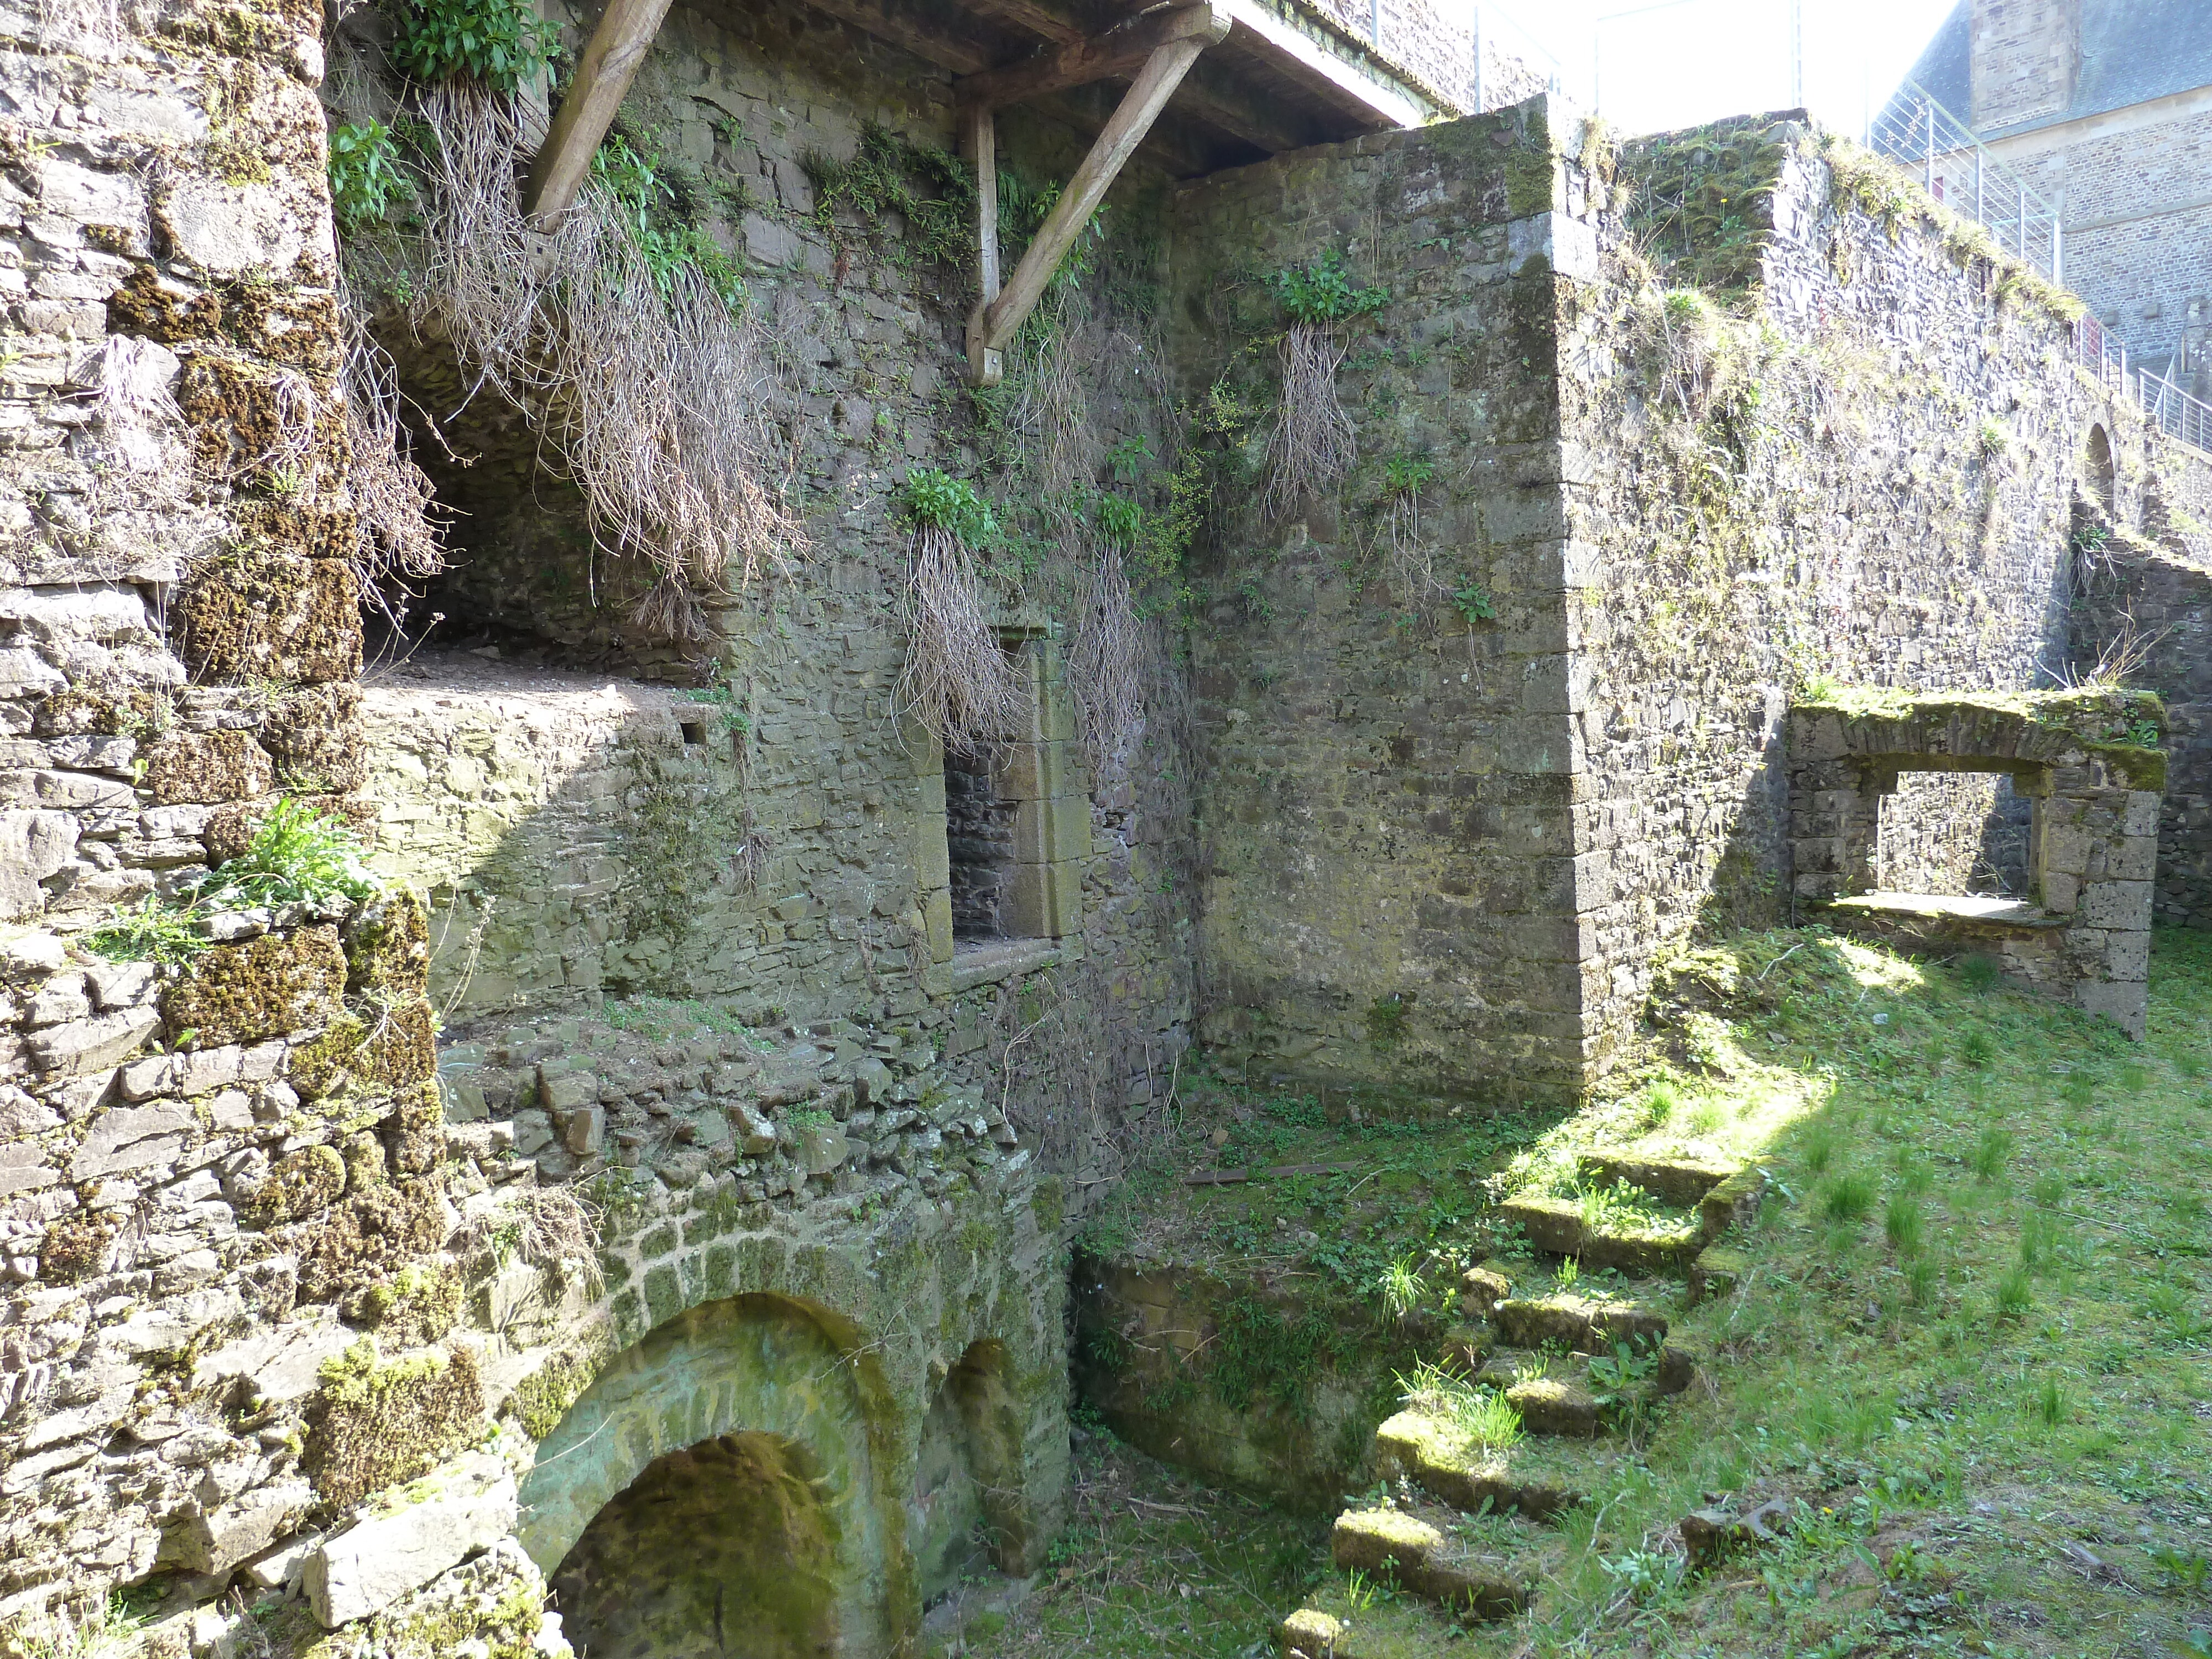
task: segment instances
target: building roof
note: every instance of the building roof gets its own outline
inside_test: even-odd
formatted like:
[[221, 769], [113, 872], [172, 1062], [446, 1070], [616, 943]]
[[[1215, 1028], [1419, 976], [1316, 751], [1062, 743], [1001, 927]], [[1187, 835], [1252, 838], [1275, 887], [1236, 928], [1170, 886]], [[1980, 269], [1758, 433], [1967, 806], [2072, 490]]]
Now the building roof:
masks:
[[[2074, 99], [2068, 110], [1990, 132], [2024, 131], [2118, 109], [2212, 84], [2212, 7], [2201, 0], [2081, 0], [2081, 62]], [[1909, 76], [1961, 121], [1971, 121], [1972, 97], [1970, 17], [1972, 0], [1960, 0]]]

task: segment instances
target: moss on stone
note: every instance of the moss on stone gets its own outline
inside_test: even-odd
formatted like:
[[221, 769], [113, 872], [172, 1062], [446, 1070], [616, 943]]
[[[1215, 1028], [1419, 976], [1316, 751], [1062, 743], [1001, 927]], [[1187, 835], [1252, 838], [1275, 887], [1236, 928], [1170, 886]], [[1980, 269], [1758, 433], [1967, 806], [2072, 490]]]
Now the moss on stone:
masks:
[[319, 684], [357, 678], [362, 662], [358, 582], [349, 568], [337, 560], [295, 558], [264, 550], [236, 550], [198, 569], [171, 611], [179, 651], [198, 679], [219, 684], [272, 680], [297, 684]]
[[396, 1094], [393, 1111], [380, 1125], [380, 1133], [392, 1170], [400, 1175], [423, 1175], [434, 1170], [443, 1161], [446, 1151], [443, 1093], [435, 1079]]
[[116, 1212], [78, 1209], [56, 1221], [47, 1227], [39, 1253], [40, 1281], [52, 1285], [69, 1285], [94, 1276], [104, 1269], [109, 1249], [119, 1226]]
[[347, 1196], [331, 1208], [323, 1222], [296, 1240], [301, 1300], [336, 1302], [376, 1283], [436, 1251], [445, 1235], [442, 1182], [435, 1174], [418, 1176], [403, 1176]]
[[268, 1226], [307, 1218], [323, 1212], [341, 1197], [346, 1188], [348, 1172], [344, 1159], [338, 1150], [325, 1144], [301, 1149], [277, 1160], [244, 1207], [249, 1218]]
[[429, 948], [427, 909], [421, 896], [404, 886], [394, 888], [357, 914], [346, 927], [344, 943], [349, 969], [349, 989], [354, 993], [392, 996], [420, 996], [427, 988]]
[[466, 1349], [421, 1353], [388, 1364], [381, 1362], [374, 1340], [366, 1338], [321, 1367], [321, 1384], [305, 1413], [309, 1427], [301, 1464], [325, 1509], [336, 1513], [350, 1508], [372, 1493], [425, 1473], [444, 1456], [476, 1437], [484, 1423], [483, 1392], [473, 1355]]
[[380, 1339], [396, 1348], [426, 1346], [443, 1340], [459, 1316], [465, 1292], [459, 1273], [444, 1262], [411, 1262], [390, 1277], [355, 1293], [343, 1310], [348, 1319], [374, 1327]]
[[428, 999], [416, 995], [390, 1005], [370, 1000], [330, 1023], [324, 1033], [295, 1051], [290, 1069], [291, 1083], [305, 1099], [319, 1099], [348, 1087], [392, 1091], [414, 1088], [431, 1081], [435, 1076], [435, 1024]]
[[276, 779], [273, 761], [251, 732], [234, 731], [175, 733], [147, 751], [142, 783], [156, 805], [225, 803], [267, 793]]
[[327, 1025], [342, 1017], [346, 966], [336, 927], [317, 926], [288, 935], [270, 933], [241, 945], [213, 947], [199, 957], [164, 1000], [164, 1018], [172, 1039], [183, 1045], [208, 1048], [259, 1041]]
[[268, 709], [258, 738], [273, 763], [278, 783], [289, 793], [343, 793], [359, 788], [366, 781], [367, 769], [357, 719], [361, 694], [357, 685], [335, 684], [301, 688], [284, 694]]
[[603, 1362], [588, 1353], [566, 1348], [548, 1359], [512, 1390], [502, 1409], [533, 1439], [542, 1441], [551, 1434], [575, 1401], [596, 1377]]

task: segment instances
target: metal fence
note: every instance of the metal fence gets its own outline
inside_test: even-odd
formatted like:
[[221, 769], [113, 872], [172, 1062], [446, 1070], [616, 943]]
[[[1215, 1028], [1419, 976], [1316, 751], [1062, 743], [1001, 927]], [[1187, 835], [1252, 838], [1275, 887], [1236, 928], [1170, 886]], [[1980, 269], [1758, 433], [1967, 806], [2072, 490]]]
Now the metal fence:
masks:
[[[2062, 287], [2065, 285], [2065, 245], [2059, 210], [1983, 146], [1972, 131], [1923, 88], [1908, 78], [1872, 122], [1867, 136], [1868, 146], [1922, 182], [1929, 193], [1956, 213], [1981, 223], [2000, 246]], [[2073, 326], [2073, 349], [2077, 363], [2123, 397], [2132, 398], [2170, 436], [2212, 453], [2212, 408], [2160, 376], [2130, 368], [2126, 349], [2092, 316], [2084, 315]]]

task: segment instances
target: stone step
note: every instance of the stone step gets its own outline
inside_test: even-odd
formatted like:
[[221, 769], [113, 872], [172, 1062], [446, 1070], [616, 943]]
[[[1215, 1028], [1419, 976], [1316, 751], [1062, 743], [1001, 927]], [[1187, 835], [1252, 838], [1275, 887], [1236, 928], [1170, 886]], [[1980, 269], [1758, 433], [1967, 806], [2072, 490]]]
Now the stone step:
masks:
[[1525, 1433], [1580, 1438], [1595, 1437], [1606, 1429], [1597, 1398], [1577, 1382], [1565, 1377], [1541, 1377], [1516, 1382], [1504, 1390], [1507, 1400], [1516, 1410]]
[[1729, 1245], [1717, 1243], [1707, 1246], [1693, 1261], [1686, 1274], [1687, 1299], [1692, 1305], [1731, 1294], [1752, 1264], [1747, 1252]]
[[1331, 1559], [1339, 1569], [1361, 1571], [1437, 1603], [1463, 1620], [1492, 1620], [1513, 1617], [1526, 1609], [1530, 1599], [1528, 1584], [1510, 1571], [1475, 1559], [1468, 1549], [1433, 1520], [1395, 1507], [1347, 1510], [1338, 1516], [1331, 1534]]
[[1576, 1200], [1524, 1194], [1504, 1200], [1493, 1212], [1502, 1219], [1520, 1225], [1532, 1248], [1542, 1254], [1575, 1257], [1589, 1268], [1606, 1268], [1636, 1275], [1681, 1277], [1706, 1241], [1698, 1225], [1651, 1231], [1597, 1231], [1586, 1224]]
[[1537, 1349], [1551, 1346], [1575, 1352], [1609, 1352], [1617, 1343], [1640, 1348], [1659, 1346], [1668, 1334], [1667, 1316], [1638, 1303], [1568, 1294], [1509, 1298], [1497, 1304], [1492, 1317], [1501, 1342], [1517, 1348]]
[[1409, 1408], [1385, 1421], [1375, 1432], [1374, 1450], [1377, 1472], [1384, 1480], [1405, 1480], [1418, 1490], [1464, 1513], [1516, 1513], [1535, 1521], [1550, 1521], [1585, 1501], [1584, 1491], [1565, 1469], [1525, 1444], [1502, 1451], [1469, 1444], [1449, 1421]]

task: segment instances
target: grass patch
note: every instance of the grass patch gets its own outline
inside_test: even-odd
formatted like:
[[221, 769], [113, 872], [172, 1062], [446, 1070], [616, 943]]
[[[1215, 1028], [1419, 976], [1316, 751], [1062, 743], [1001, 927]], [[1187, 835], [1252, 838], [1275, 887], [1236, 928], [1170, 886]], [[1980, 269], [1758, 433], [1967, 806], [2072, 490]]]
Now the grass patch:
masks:
[[[1416, 1659], [1989, 1654], [2012, 1659], [2211, 1652], [2212, 1255], [2205, 1221], [2212, 1157], [2202, 1129], [2212, 1042], [2212, 937], [2161, 930], [2154, 940], [2149, 1041], [2133, 1046], [2108, 1024], [1972, 976], [1808, 930], [1741, 937], [1698, 955], [1664, 991], [1707, 1012], [1746, 1059], [1728, 1076], [1659, 1062], [1571, 1119], [1521, 1122], [1486, 1143], [1464, 1115], [1363, 1141], [1334, 1101], [1324, 1128], [1253, 1112], [1219, 1154], [1224, 1164], [1258, 1153], [1279, 1128], [1295, 1146], [1359, 1146], [1364, 1162], [1332, 1194], [1340, 1214], [1297, 1194], [1290, 1221], [1321, 1237], [1296, 1254], [1310, 1265], [1336, 1229], [1356, 1242], [1385, 1201], [1407, 1227], [1469, 1182], [1504, 1193], [1547, 1179], [1591, 1146], [1765, 1159], [1777, 1190], [1744, 1249], [1755, 1271], [1740, 1293], [1670, 1316], [1711, 1355], [1715, 1385], [1668, 1402], [1631, 1457], [1577, 1442], [1595, 1501], [1565, 1522], [1531, 1616], [1450, 1638], [1431, 1611], [1386, 1595], [1364, 1614], [1376, 1650]], [[1240, 1612], [1176, 1588], [1182, 1566], [1135, 1586], [1131, 1533], [1109, 1529], [1103, 1549], [1084, 1541], [1048, 1589], [1054, 1625], [1035, 1624], [969, 1648], [978, 1656], [1063, 1651], [1114, 1656], [1261, 1652], [1270, 1625], [1311, 1594], [1340, 1610], [1344, 1590], [1255, 1580]], [[1807, 1517], [1781, 1545], [1678, 1576], [1647, 1558], [1708, 1494], [1799, 1497]], [[1243, 1194], [1235, 1223], [1264, 1243], [1291, 1194], [1279, 1184]], [[1408, 1385], [1478, 1411], [1481, 1389], [1407, 1368]], [[1880, 1234], [1844, 1234], [1833, 1194], [1851, 1184], [1865, 1194], [1853, 1226], [1880, 1218]], [[1436, 1246], [1489, 1243], [1473, 1209]], [[1398, 1243], [1365, 1268], [1369, 1279], [1413, 1246]], [[1551, 1449], [1532, 1437], [1516, 1459]]]

